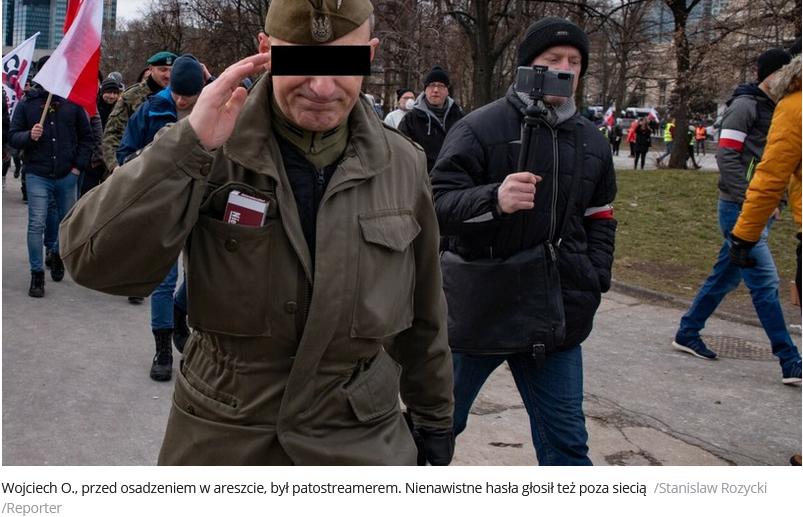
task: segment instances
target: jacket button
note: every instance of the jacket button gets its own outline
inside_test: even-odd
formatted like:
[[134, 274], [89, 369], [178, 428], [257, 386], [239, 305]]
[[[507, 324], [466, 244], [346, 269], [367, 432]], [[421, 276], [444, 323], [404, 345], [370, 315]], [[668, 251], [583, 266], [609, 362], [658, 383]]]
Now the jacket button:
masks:
[[297, 312], [298, 310], [298, 306], [297, 302], [293, 301], [289, 301], [285, 303], [285, 311], [288, 313], [293, 314]]
[[188, 404], [186, 408], [187, 413], [193, 415], [195, 414], [194, 407], [190, 404]]
[[207, 176], [210, 172], [211, 168], [211, 165], [209, 164], [204, 164], [201, 168], [200, 172], [203, 176]]
[[239, 245], [236, 239], [230, 239], [226, 241], [225, 246], [226, 250], [230, 251], [231, 252], [237, 251]]

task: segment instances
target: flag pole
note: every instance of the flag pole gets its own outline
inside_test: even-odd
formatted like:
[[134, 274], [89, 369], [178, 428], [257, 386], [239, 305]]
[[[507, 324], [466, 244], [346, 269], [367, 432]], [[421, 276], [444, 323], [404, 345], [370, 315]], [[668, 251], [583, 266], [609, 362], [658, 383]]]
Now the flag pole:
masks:
[[41, 125], [43, 125], [48, 111], [51, 100], [53, 95], [49, 91], [48, 95], [39, 123]]

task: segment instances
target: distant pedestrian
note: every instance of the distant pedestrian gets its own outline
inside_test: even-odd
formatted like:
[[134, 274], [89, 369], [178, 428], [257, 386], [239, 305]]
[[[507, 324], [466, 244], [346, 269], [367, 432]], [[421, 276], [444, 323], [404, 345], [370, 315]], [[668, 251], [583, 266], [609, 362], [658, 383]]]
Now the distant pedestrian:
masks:
[[688, 160], [691, 160], [692, 164], [695, 169], [700, 169], [701, 167], [698, 163], [695, 158], [695, 150], [696, 134], [696, 130], [694, 125], [689, 125], [687, 135], [688, 148], [687, 157], [687, 166], [688, 164]]
[[635, 119], [631, 124], [627, 134], [626, 138], [630, 146], [630, 157], [634, 159], [636, 155], [635, 151], [636, 137], [636, 128], [638, 127], [639, 121]]
[[450, 95], [451, 82], [448, 74], [441, 66], [434, 66], [427, 75], [424, 82], [425, 90], [417, 98], [412, 109], [402, 120], [399, 124], [398, 129], [424, 148], [427, 158], [427, 168], [431, 170], [439, 153], [446, 135], [463, 116], [461, 109]]
[[639, 160], [642, 171], [644, 167], [647, 154], [651, 146], [652, 132], [645, 118], [640, 118], [634, 132], [635, 136], [634, 155], [634, 169], [638, 169], [639, 165]]
[[618, 119], [614, 124], [609, 134], [609, 139], [611, 146], [613, 155], [619, 156], [619, 152], [621, 141], [622, 141], [623, 131], [620, 124]]
[[667, 123], [664, 129], [664, 136], [665, 152], [658, 157], [657, 161], [660, 166], [663, 159], [671, 155], [674, 147], [675, 125], [675, 118], [671, 117]]
[[707, 130], [704, 121], [700, 121], [697, 126], [695, 132], [696, 148], [696, 152], [699, 157], [701, 150], [704, 157], [706, 155], [705, 150], [705, 144], [707, 137]]
[[410, 88], [401, 88], [396, 91], [397, 99], [397, 109], [392, 111], [384, 118], [384, 123], [392, 127], [397, 128], [403, 117], [412, 110], [415, 100], [415, 93]]

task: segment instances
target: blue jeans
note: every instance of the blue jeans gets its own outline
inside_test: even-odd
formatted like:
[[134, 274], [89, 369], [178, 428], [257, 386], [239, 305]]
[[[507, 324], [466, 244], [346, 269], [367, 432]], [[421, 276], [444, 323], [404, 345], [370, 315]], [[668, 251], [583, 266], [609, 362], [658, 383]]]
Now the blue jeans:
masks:
[[665, 151], [658, 159], [659, 163], [661, 161], [672, 153], [674, 146], [674, 142], [672, 141], [668, 141], [670, 142], [665, 142]]
[[152, 330], [169, 329], [174, 329], [173, 311], [174, 295], [176, 288], [178, 273], [178, 264], [176, 261], [173, 265], [163, 281], [151, 294], [151, 316]]
[[763, 231], [760, 239], [750, 254], [757, 262], [755, 267], [743, 269], [731, 264], [728, 255], [730, 244], [729, 235], [737, 220], [741, 210], [739, 203], [719, 200], [719, 220], [720, 228], [725, 239], [712, 272], [701, 288], [688, 312], [682, 317], [677, 336], [683, 338], [698, 338], [707, 320], [713, 313], [726, 295], [737, 287], [742, 279], [749, 290], [757, 314], [771, 344], [773, 354], [778, 358], [782, 366], [800, 361], [800, 355], [788, 332], [779, 298], [779, 277], [766, 239], [773, 220], [772, 218]]
[[583, 400], [583, 380], [582, 351], [580, 345], [567, 350], [548, 354], [543, 369], [537, 369], [535, 360], [528, 354], [489, 356], [477, 356], [453, 352], [455, 409], [454, 416], [454, 430], [456, 436], [466, 428], [469, 411], [476, 397], [487, 378], [498, 366], [507, 361], [530, 420], [532, 439], [540, 465], [592, 465], [588, 457], [587, 434], [582, 406]]
[[[58, 225], [77, 200], [77, 175], [71, 173], [60, 179], [45, 178], [34, 174], [27, 174], [28, 210], [27, 244], [31, 272], [44, 272], [43, 261], [43, 247], [45, 243], [51, 244], [54, 252], [59, 253], [58, 240]], [[55, 201], [55, 211], [49, 207]]]

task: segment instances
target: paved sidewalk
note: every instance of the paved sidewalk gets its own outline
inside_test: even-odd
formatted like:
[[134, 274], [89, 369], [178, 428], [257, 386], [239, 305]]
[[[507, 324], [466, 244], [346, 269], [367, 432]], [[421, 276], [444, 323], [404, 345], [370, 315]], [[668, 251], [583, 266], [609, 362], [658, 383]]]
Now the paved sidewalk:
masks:
[[[27, 206], [21, 203], [18, 181], [8, 175], [8, 188], [2, 192], [3, 247], [2, 363], [3, 465], [154, 465], [170, 406], [172, 383], [156, 383], [147, 377], [153, 352], [148, 303], [132, 306], [125, 298], [106, 295], [77, 286], [68, 276], [57, 284], [46, 275], [46, 296], [41, 299], [28, 298], [29, 272], [25, 239]], [[786, 465], [790, 455], [801, 451], [801, 387], [782, 385], [780, 368], [771, 356], [762, 330], [753, 325], [713, 318], [704, 333], [720, 353], [719, 361], [703, 361], [669, 347], [683, 309], [621, 291], [607, 294], [595, 321], [595, 330], [584, 346], [586, 407], [592, 460], [598, 465]], [[490, 378], [473, 409], [467, 431], [458, 438], [454, 465], [536, 465], [525, 411], [508, 371], [503, 366]]]

